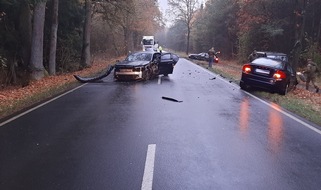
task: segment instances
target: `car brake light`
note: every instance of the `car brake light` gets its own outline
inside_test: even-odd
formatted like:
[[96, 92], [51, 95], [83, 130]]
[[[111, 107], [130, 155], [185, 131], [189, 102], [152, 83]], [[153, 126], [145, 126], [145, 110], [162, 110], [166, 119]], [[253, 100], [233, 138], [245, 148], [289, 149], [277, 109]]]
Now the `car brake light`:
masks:
[[247, 74], [251, 72], [251, 70], [252, 70], [250, 65], [248, 64], [244, 64], [246, 65], [243, 65], [242, 71]]
[[278, 70], [274, 73], [273, 78], [277, 80], [281, 80], [286, 78], [286, 74], [282, 71]]

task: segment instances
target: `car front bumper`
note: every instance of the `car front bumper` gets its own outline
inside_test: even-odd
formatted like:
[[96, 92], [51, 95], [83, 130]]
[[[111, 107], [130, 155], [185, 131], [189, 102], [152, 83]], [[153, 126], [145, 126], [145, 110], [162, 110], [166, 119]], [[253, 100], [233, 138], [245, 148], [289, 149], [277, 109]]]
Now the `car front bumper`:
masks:
[[115, 71], [114, 74], [114, 78], [118, 80], [136, 80], [143, 79], [143, 75], [142, 71]]

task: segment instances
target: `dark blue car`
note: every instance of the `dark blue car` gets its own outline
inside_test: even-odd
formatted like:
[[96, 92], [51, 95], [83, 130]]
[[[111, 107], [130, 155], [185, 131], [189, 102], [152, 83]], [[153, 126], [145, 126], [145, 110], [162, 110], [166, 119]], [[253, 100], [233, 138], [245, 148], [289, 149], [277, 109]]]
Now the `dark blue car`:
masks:
[[240, 85], [241, 89], [245, 89], [246, 90], [252, 87], [264, 89], [274, 92], [278, 92], [279, 94], [284, 95], [290, 90], [294, 88], [298, 83], [296, 76], [296, 73], [288, 62], [280, 59], [276, 59], [265, 57], [260, 57], [247, 64], [244, 64], [242, 70], [242, 76], [240, 81]]

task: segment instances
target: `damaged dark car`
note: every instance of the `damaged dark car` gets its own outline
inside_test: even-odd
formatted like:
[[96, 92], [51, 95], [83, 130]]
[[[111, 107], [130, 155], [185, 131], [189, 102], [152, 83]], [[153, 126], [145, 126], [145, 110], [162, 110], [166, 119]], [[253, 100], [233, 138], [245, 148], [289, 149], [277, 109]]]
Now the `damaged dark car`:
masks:
[[172, 53], [163, 53], [148, 51], [139, 52], [133, 53], [127, 56], [125, 60], [121, 61], [117, 61], [116, 65], [111, 65], [107, 68], [106, 72], [100, 75], [93, 77], [87, 78], [76, 75], [73, 76], [80, 82], [84, 83], [97, 81], [108, 76], [114, 70], [114, 78], [119, 81], [124, 80], [148, 80], [154, 78], [159, 75], [167, 76], [173, 73], [174, 67], [178, 61], [179, 57]]
[[174, 66], [178, 62], [179, 58], [177, 55], [170, 53], [163, 53], [147, 51], [138, 52], [131, 54], [124, 60], [116, 63], [114, 69], [114, 78], [117, 80], [148, 80], [153, 78], [159, 75], [164, 75], [166, 76], [173, 73]]

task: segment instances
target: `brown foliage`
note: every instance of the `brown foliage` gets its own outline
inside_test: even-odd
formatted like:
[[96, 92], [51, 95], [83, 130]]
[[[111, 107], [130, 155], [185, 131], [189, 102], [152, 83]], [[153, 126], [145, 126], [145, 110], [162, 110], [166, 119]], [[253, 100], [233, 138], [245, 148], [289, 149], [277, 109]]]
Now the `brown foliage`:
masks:
[[247, 1], [240, 2], [240, 10], [238, 14], [239, 18], [238, 19], [238, 24], [239, 30], [243, 33], [249, 31], [253, 26], [262, 24], [266, 23], [269, 19], [269, 14], [264, 8], [264, 1], [260, 0], [245, 0]]

